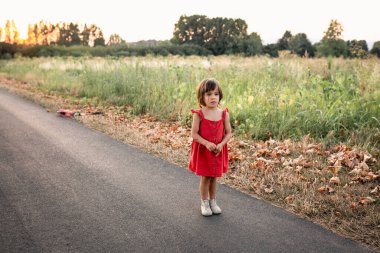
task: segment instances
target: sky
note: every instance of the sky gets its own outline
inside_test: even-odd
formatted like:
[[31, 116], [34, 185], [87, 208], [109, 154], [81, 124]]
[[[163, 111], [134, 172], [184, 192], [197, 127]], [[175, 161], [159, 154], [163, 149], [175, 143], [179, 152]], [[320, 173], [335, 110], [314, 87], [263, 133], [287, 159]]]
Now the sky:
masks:
[[369, 43], [380, 40], [380, 16], [377, 12], [380, 8], [380, 0], [362, 0], [358, 1], [348, 0], [251, 0], [137, 0], [107, 0], [103, 1], [87, 0], [67, 0], [63, 1], [45, 0], [4, 0], [0, 5], [0, 27], [4, 27], [7, 19], [14, 20], [21, 33], [21, 37], [25, 37], [28, 23], [36, 23], [42, 20], [53, 23], [64, 22], [72, 22], [82, 24], [95, 24], [102, 29], [106, 39], [113, 33], [117, 33], [128, 42], [153, 39], [158, 40], [169, 40], [172, 36], [175, 24], [179, 19], [181, 15], [205, 15], [209, 18], [219, 17], [232, 18], [239, 18], [245, 20], [248, 26], [248, 33], [257, 32], [265, 44], [274, 43], [288, 30], [294, 35], [298, 33], [305, 33], [312, 42], [320, 41], [328, 27], [330, 20], [335, 19], [343, 25], [343, 40], [349, 40], [356, 39], [365, 40]]

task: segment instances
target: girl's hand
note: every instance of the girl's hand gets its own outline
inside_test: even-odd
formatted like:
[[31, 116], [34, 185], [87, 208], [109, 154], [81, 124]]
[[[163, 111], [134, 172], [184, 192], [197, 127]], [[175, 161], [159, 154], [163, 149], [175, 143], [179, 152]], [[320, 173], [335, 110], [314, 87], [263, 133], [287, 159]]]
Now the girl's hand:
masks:
[[208, 150], [212, 152], [215, 152], [216, 145], [215, 144], [211, 142], [207, 142], [205, 145]]
[[216, 146], [214, 152], [216, 155], [219, 155], [223, 147], [224, 146], [220, 143], [217, 145]]

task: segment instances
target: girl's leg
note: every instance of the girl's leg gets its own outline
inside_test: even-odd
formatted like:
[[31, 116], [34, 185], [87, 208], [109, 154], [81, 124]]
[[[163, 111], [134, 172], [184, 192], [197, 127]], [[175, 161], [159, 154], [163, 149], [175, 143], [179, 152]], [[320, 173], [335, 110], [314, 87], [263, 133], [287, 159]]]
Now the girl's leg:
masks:
[[209, 191], [210, 183], [210, 179], [209, 177], [201, 176], [200, 181], [200, 195], [202, 200], [206, 200], [209, 199]]
[[214, 178], [210, 178], [209, 189], [209, 198], [211, 199], [215, 199], [216, 195], [217, 179], [216, 177], [212, 177]]
[[210, 207], [209, 195], [210, 179], [209, 177], [201, 176], [200, 182], [200, 186], [201, 204], [201, 212], [203, 216], [211, 216], [213, 213]]
[[210, 181], [209, 188], [210, 204], [210, 208], [213, 214], [221, 214], [222, 212], [221, 208], [217, 205], [215, 197], [216, 197], [217, 179], [218, 178], [211, 178]]

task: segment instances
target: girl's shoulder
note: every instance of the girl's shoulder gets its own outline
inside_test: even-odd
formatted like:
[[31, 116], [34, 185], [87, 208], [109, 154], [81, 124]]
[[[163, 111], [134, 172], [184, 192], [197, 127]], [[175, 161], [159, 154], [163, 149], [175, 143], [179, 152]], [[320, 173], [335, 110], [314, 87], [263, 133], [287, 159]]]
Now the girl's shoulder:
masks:
[[198, 115], [201, 120], [202, 118], [203, 120], [204, 116], [202, 109], [191, 109], [191, 112], [194, 114]]
[[229, 111], [230, 110], [226, 107], [222, 112], [222, 119], [224, 120]]
[[194, 115], [194, 113], [199, 114], [201, 110], [202, 109], [191, 109], [191, 111]]

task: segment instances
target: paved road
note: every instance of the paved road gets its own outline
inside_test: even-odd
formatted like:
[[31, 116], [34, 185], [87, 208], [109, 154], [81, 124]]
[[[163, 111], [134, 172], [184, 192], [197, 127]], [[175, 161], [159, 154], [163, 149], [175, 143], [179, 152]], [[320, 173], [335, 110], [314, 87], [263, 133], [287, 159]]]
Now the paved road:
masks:
[[219, 202], [224, 212], [221, 216], [202, 217], [199, 210], [198, 188], [198, 178], [184, 169], [112, 139], [104, 134], [86, 128], [74, 121], [58, 117], [52, 113], [47, 113], [43, 108], [0, 89], [0, 252], [303, 252], [372, 252], [353, 241], [340, 237], [321, 227], [255, 198], [246, 195], [223, 185], [219, 186]]

